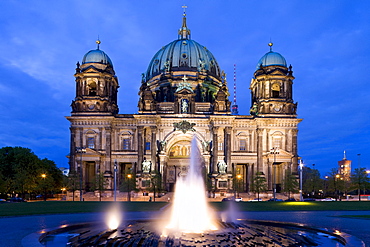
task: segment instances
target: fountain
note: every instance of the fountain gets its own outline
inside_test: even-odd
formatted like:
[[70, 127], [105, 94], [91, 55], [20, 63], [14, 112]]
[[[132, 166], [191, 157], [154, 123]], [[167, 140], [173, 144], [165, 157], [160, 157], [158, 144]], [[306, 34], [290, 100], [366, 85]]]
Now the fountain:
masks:
[[[222, 220], [216, 218], [207, 202], [204, 183], [201, 170], [200, 154], [194, 138], [191, 145], [191, 155], [190, 164], [187, 176], [178, 179], [172, 206], [165, 215], [170, 215], [170, 219], [158, 228], [158, 220], [127, 220], [120, 224], [122, 210], [117, 207], [109, 210], [108, 222], [106, 226], [88, 223], [68, 226], [44, 233], [40, 238], [41, 244], [56, 246], [144, 246], [150, 247], [155, 246], [165, 247], [174, 246], [263, 246], [271, 247], [280, 246], [292, 247], [297, 246], [346, 246], [346, 239], [340, 235], [333, 232], [303, 226], [299, 224], [264, 221], [240, 220], [238, 217], [235, 202], [228, 202], [229, 209], [221, 214]], [[55, 239], [59, 236], [63, 236], [66, 240], [62, 245], [56, 245]]]
[[166, 226], [163, 232], [163, 235], [167, 236], [169, 232], [179, 233], [184, 232], [202, 233], [209, 230], [216, 230], [215, 221], [210, 208], [209, 209], [205, 192], [204, 180], [202, 176], [202, 171], [200, 153], [198, 148], [196, 139], [194, 138], [191, 143], [190, 166], [186, 177], [180, 177], [176, 184], [175, 192], [170, 221]]

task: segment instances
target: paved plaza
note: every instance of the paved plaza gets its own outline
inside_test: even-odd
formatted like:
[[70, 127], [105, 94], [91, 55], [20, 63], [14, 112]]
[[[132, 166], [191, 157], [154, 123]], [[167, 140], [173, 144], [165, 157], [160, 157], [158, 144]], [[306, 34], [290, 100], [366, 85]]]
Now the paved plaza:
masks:
[[[292, 211], [288, 212], [241, 212], [239, 216], [246, 219], [265, 220], [300, 223], [321, 228], [335, 229], [349, 234], [361, 239], [365, 242], [365, 246], [370, 247], [370, 220], [362, 219], [344, 218], [338, 216], [347, 215], [369, 215], [370, 211]], [[37, 233], [45, 229], [51, 229], [66, 224], [72, 224], [84, 222], [95, 222], [103, 219], [104, 214], [100, 213], [84, 213], [82, 214], [71, 214], [49, 215], [10, 217], [0, 218], [0, 227], [1, 231], [0, 236], [1, 242], [0, 246], [17, 247], [21, 246], [28, 247], [38, 247], [42, 246], [38, 241], [39, 234]], [[128, 212], [124, 214], [124, 219], [154, 219], [158, 217], [158, 212]], [[356, 245], [349, 243], [350, 246], [358, 246], [358, 242]]]

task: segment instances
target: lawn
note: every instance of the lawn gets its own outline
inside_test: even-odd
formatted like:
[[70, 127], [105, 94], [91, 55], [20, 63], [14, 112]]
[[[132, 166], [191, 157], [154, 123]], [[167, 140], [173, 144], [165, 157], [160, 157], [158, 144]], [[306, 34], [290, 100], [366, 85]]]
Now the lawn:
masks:
[[[15, 203], [6, 203], [0, 204], [0, 217], [28, 215], [53, 214], [80, 213], [103, 212], [114, 202], [89, 202], [53, 201], [39, 202]], [[368, 210], [370, 216], [370, 202], [344, 201], [340, 202], [240, 202], [236, 204], [239, 211], [326, 211], [324, 210], [335, 211], [350, 210], [359, 211]], [[158, 211], [169, 203], [164, 202], [118, 202], [122, 207], [123, 211]], [[217, 211], [226, 210], [228, 203], [226, 202], [214, 202], [209, 204]]]

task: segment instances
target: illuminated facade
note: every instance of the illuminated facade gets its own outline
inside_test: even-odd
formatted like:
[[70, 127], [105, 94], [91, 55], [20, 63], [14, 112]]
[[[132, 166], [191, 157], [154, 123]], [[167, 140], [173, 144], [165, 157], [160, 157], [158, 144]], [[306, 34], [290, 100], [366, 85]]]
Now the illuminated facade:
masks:
[[338, 173], [344, 180], [348, 181], [350, 180], [351, 172], [351, 165], [352, 161], [347, 159], [346, 157], [346, 153], [344, 150], [344, 156], [342, 160], [338, 161]]
[[[271, 49], [259, 61], [250, 85], [252, 100], [250, 107], [250, 115], [232, 115], [230, 107], [229, 92], [225, 74], [220, 68], [214, 56], [208, 49], [191, 39], [184, 14], [182, 26], [178, 34], [178, 39], [161, 48], [153, 57], [146, 72], [142, 75], [137, 114], [119, 114], [117, 98], [119, 84], [111, 60], [101, 49], [90, 50], [77, 65], [75, 76], [76, 80], [76, 96], [72, 103], [72, 113], [69, 117], [71, 138], [69, 159], [71, 170], [82, 173], [83, 189], [88, 190], [98, 174], [103, 174], [108, 183], [107, 190], [111, 189], [115, 164], [117, 164], [118, 183], [122, 183], [130, 173], [136, 178], [136, 187], [144, 191], [149, 188], [154, 175], [160, 174], [164, 189], [172, 192], [176, 180], [187, 173], [191, 139], [195, 137], [202, 155], [201, 161], [208, 189], [218, 193], [229, 192], [235, 189], [234, 182], [237, 178], [241, 191], [249, 192], [254, 177], [258, 171], [266, 178], [270, 192], [276, 182], [278, 192], [284, 178], [284, 171], [289, 169], [296, 174], [298, 157], [297, 146], [298, 123], [302, 120], [297, 118], [296, 109], [297, 105], [293, 100], [293, 82], [292, 67], [287, 65], [284, 57]], [[270, 152], [273, 148], [279, 152]]]

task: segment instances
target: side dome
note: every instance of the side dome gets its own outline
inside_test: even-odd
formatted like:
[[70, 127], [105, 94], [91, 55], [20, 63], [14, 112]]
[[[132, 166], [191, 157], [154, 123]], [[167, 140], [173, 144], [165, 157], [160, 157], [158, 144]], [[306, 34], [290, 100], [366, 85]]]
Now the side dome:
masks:
[[270, 49], [270, 51], [263, 56], [258, 62], [256, 69], [258, 70], [261, 66], [264, 67], [273, 65], [276, 66], [280, 66], [287, 67], [287, 64], [285, 58], [279, 53], [272, 51], [272, 43], [269, 43]]
[[91, 50], [85, 54], [82, 60], [82, 64], [91, 63], [99, 63], [101, 64], [113, 66], [112, 62], [108, 55], [103, 51], [98, 48], [99, 49], [93, 50]]
[[158, 51], [154, 56], [149, 64], [146, 74], [146, 78], [150, 79], [166, 70], [171, 71], [197, 71], [204, 70], [210, 74], [217, 77], [221, 76], [220, 68], [215, 58], [211, 52], [205, 47], [201, 45], [195, 41], [190, 39], [178, 39], [168, 44]]

